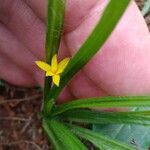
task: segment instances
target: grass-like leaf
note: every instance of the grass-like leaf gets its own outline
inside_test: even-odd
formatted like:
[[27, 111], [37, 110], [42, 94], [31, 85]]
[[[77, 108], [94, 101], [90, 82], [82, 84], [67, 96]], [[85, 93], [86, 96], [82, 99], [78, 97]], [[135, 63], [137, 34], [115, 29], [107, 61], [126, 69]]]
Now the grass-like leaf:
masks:
[[[59, 121], [53, 119], [51, 120], [46, 120], [46, 129], [49, 128], [51, 131], [51, 133], [47, 129], [46, 131], [48, 134], [48, 136], [52, 133], [53, 133], [53, 138], [55, 135], [56, 139], [52, 138], [50, 139], [55, 142], [53, 142], [56, 148], [56, 146], [61, 146], [61, 150], [87, 150], [86, 146], [68, 129], [64, 124]], [[59, 150], [59, 147], [58, 148], [58, 150]]]
[[49, 95], [45, 98], [49, 100], [53, 99], [56, 99], [59, 94], [61, 91], [65, 86], [78, 71], [84, 67], [84, 65], [88, 63], [90, 59], [94, 56], [103, 45], [112, 32], [116, 26], [121, 17], [122, 16], [130, 1], [131, 0], [122, 0], [118, 2], [117, 0], [110, 0], [110, 1], [105, 10], [100, 20], [97, 24], [95, 28], [88, 38], [81, 47], [72, 59], [65, 70], [64, 74], [62, 74], [61, 79], [61, 81], [59, 87], [54, 86], [48, 94]]
[[48, 16], [47, 20], [48, 20], [47, 24], [46, 41], [46, 46], [45, 44], [46, 52], [46, 60], [49, 64], [51, 61], [51, 59], [54, 54], [56, 54], [60, 45], [60, 41], [62, 33], [64, 20], [65, 6], [65, 0], [48, 0]]
[[[63, 27], [64, 20], [65, 6], [65, 0], [48, 0], [47, 20], [47, 24], [46, 39], [45, 47], [46, 51], [46, 61], [49, 65], [51, 62], [52, 56], [57, 53], [58, 49], [59, 49], [60, 43]], [[45, 78], [44, 91], [44, 111], [46, 111], [46, 105], [47, 105], [45, 101], [47, 100], [45, 99], [47, 95], [50, 90], [51, 86], [51, 77], [47, 77]], [[51, 103], [50, 105], [52, 105]]]
[[69, 102], [66, 103], [56, 107], [57, 108], [53, 109], [53, 115], [57, 115], [62, 113], [68, 110], [70, 110], [80, 108], [97, 108], [97, 107], [101, 108], [105, 108], [122, 107], [133, 107], [140, 106], [138, 107], [146, 106], [150, 106], [150, 96], [124, 96], [120, 97], [122, 96], [115, 97], [112, 96], [108, 97], [92, 98], [88, 98], [76, 100]]
[[43, 128], [45, 132], [46, 133], [49, 140], [53, 145], [54, 146], [56, 150], [60, 150], [64, 149], [64, 147], [60, 141], [59, 142], [58, 138], [50, 127], [48, 121], [44, 119], [43, 120], [43, 125], [42, 123], [43, 127]]
[[99, 133], [97, 133], [93, 131], [73, 125], [68, 124], [68, 126], [71, 130], [75, 134], [82, 138], [87, 140], [94, 144], [94, 145], [100, 149], [105, 150], [137, 150], [131, 146], [127, 144], [125, 144], [116, 140], [114, 140], [110, 138]]
[[[65, 112], [61, 115], [60, 116], [61, 119], [72, 121], [83, 123], [98, 124], [124, 124], [134, 124], [145, 125], [149, 125], [150, 127], [150, 117], [148, 116], [144, 116], [143, 113], [145, 112], [138, 112], [138, 115], [134, 114], [136, 113], [128, 112], [103, 112], [92, 110], [75, 110], [77, 109]], [[149, 113], [150, 115], [150, 110]]]
[[[65, 5], [65, 0], [48, 0], [47, 20], [47, 24], [46, 39], [45, 47], [46, 51], [46, 62], [50, 64], [51, 62], [52, 56], [57, 53], [58, 50], [60, 45], [60, 42], [62, 31], [64, 21]], [[47, 90], [48, 92], [50, 88], [50, 83], [48, 78], [46, 78], [45, 87], [44, 91], [46, 95], [47, 94]]]

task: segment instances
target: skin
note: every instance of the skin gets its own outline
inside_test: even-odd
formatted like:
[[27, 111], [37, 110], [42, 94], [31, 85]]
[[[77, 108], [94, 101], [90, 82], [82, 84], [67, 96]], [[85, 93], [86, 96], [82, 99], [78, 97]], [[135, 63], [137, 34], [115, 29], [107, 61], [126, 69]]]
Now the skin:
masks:
[[[149, 65], [150, 55], [150, 35], [146, 25], [135, 3], [132, 2], [112, 34], [99, 52], [94, 57], [84, 68], [81, 72], [77, 74], [74, 78], [64, 90], [58, 99], [62, 102], [77, 98], [112, 95], [146, 95], [150, 93], [150, 69]], [[46, 19], [46, 0], [0, 0], [0, 76], [1, 78], [13, 84], [18, 86], [31, 87], [38, 83], [43, 86], [43, 72], [33, 63], [37, 60], [43, 60], [44, 58], [45, 25]], [[64, 32], [59, 53], [59, 59], [62, 59], [67, 56], [72, 56], [82, 44], [94, 27], [100, 16], [103, 9], [106, 4], [107, 0], [67, 0], [66, 15], [65, 19]]]

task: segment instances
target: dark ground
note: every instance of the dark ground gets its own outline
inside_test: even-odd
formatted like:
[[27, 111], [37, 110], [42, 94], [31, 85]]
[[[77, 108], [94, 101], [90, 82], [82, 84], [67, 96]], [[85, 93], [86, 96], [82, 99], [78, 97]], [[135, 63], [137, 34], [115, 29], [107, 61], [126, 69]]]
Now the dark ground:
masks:
[[[41, 103], [42, 99], [42, 95], [39, 89], [27, 89], [17, 88], [11, 85], [7, 84], [5, 84], [2, 88], [0, 85], [0, 150], [49, 150], [50, 148], [48, 144], [47, 140], [43, 134], [42, 130], [41, 125], [38, 119], [37, 114], [40, 110]], [[150, 30], [150, 14], [145, 17], [145, 18]], [[136, 0], [140, 8], [142, 8], [144, 1], [145, 0]]]

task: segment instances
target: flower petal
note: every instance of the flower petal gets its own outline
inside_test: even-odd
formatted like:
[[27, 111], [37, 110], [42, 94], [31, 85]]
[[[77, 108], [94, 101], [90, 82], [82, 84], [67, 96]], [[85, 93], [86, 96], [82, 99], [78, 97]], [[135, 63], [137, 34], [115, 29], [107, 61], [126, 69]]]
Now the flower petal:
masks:
[[50, 70], [46, 72], [46, 76], [54, 76], [54, 73]]
[[70, 58], [66, 58], [64, 59], [59, 63], [58, 68], [57, 74], [58, 72], [58, 74], [63, 72], [66, 67], [68, 64], [70, 60]]
[[58, 68], [57, 55], [55, 54], [52, 58], [51, 66], [52, 70], [52, 72], [56, 73], [54, 72], [56, 72]]
[[60, 80], [60, 75], [55, 75], [51, 78], [53, 79], [53, 83], [58, 86], [59, 86]]
[[51, 70], [51, 66], [48, 64], [42, 61], [37, 61], [35, 62], [37, 66], [41, 69], [45, 71], [47, 71]]

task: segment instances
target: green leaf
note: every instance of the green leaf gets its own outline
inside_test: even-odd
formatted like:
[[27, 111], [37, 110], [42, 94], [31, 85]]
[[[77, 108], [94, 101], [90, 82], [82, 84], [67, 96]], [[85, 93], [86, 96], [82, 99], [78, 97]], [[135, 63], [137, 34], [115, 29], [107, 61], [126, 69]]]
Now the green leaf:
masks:
[[116, 140], [114, 140], [108, 137], [103, 135], [104, 134], [97, 133], [84, 128], [78, 127], [77, 126], [68, 124], [68, 127], [71, 128], [72, 132], [73, 132], [80, 137], [89, 141], [95, 145], [97, 147], [103, 150], [103, 149], [106, 150], [137, 150], [134, 148], [130, 145], [125, 144]]
[[61, 79], [59, 87], [55, 86], [54, 85], [47, 97], [47, 99], [51, 100], [52, 99], [56, 99], [61, 91], [76, 73], [86, 65], [89, 61], [99, 50], [103, 45], [112, 32], [116, 26], [121, 17], [122, 16], [130, 1], [131, 0], [122, 0], [118, 2], [119, 1], [114, 0], [110, 0], [110, 1], [105, 10], [100, 20], [93, 31], [72, 59], [65, 70], [61, 77]]
[[105, 108], [122, 107], [133, 107], [140, 106], [138, 107], [146, 106], [150, 106], [150, 96], [124, 96], [120, 97], [122, 96], [115, 97], [111, 96], [109, 97], [92, 98], [88, 98], [76, 100], [69, 102], [66, 103], [56, 107], [57, 108], [53, 109], [53, 115], [57, 115], [62, 113], [68, 110], [70, 110], [80, 108], [96, 108], [94, 107]]
[[[87, 150], [87, 149], [83, 143], [81, 143], [81, 142], [67, 127], [60, 122], [56, 120], [52, 119], [53, 120], [47, 120], [48, 124], [48, 126], [52, 131], [56, 137], [54, 140], [54, 142], [60, 142], [55, 144], [57, 144], [61, 143], [62, 147], [61, 150]], [[52, 133], [48, 133], [48, 135], [50, 134]]]
[[[70, 110], [72, 111], [68, 111], [60, 115], [60, 118], [64, 120], [74, 121], [77, 122], [83, 123], [100, 124], [105, 124], [109, 123], [118, 124], [124, 123], [125, 124], [134, 124], [145, 125], [149, 125], [150, 127], [150, 116], [145, 116], [141, 115], [145, 112], [138, 112], [138, 115], [133, 114], [135, 113], [129, 112], [103, 112], [92, 110]], [[150, 110], [149, 113], [150, 115]]]
[[[57, 53], [58, 49], [59, 49], [61, 37], [63, 29], [64, 18], [65, 8], [65, 0], [48, 0], [47, 20], [47, 24], [46, 39], [45, 47], [46, 51], [46, 61], [49, 65], [51, 62], [52, 56]], [[49, 101], [46, 98], [49, 91], [50, 91], [51, 85], [51, 77], [45, 77], [44, 94], [44, 101]], [[44, 110], [48, 109], [50, 108], [46, 108], [47, 106], [47, 104], [44, 104]], [[52, 105], [51, 103], [50, 105]]]
[[150, 12], [150, 0], [148, 0], [145, 2], [144, 9], [143, 7], [142, 12], [143, 16], [144, 16]]
[[[50, 64], [51, 62], [52, 56], [57, 53], [58, 49], [59, 49], [61, 36], [63, 27], [64, 20], [65, 6], [65, 0], [48, 0], [48, 4], [47, 19], [47, 23], [46, 40], [45, 46], [46, 52], [46, 62]], [[46, 78], [44, 91], [46, 96], [50, 88], [50, 83], [49, 79], [51, 78]]]
[[[94, 125], [93, 128], [94, 131], [97, 132], [103, 133], [103, 134], [108, 136], [114, 139], [119, 140], [126, 143], [131, 143], [131, 142], [135, 144], [138, 148], [144, 150], [148, 150], [149, 147], [150, 149], [150, 127], [141, 126], [137, 125], [127, 125], [123, 124], [119, 125], [107, 124], [103, 124], [105, 125]], [[145, 110], [145, 108], [136, 108], [135, 111], [138, 111]], [[147, 108], [148, 111], [150, 108]]]
[[56, 150], [60, 150], [64, 149], [64, 147], [60, 141], [59, 142], [58, 138], [50, 127], [48, 121], [44, 119], [43, 120], [42, 124], [43, 122], [42, 126], [43, 124], [43, 128], [48, 137], [49, 141], [52, 143]]
[[64, 20], [65, 8], [65, 0], [48, 0], [48, 10], [47, 15], [48, 13], [47, 24], [46, 41], [45, 47], [46, 49], [46, 61], [49, 63], [51, 63], [51, 59], [54, 54], [56, 54], [60, 45], [60, 41], [62, 33]]

